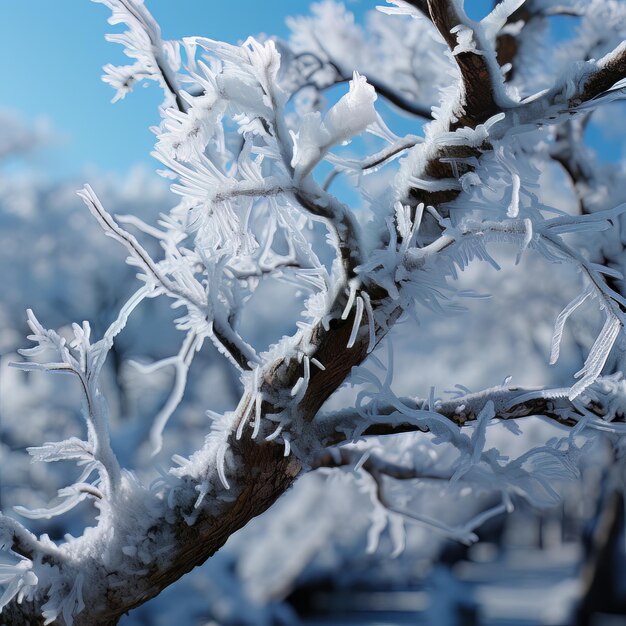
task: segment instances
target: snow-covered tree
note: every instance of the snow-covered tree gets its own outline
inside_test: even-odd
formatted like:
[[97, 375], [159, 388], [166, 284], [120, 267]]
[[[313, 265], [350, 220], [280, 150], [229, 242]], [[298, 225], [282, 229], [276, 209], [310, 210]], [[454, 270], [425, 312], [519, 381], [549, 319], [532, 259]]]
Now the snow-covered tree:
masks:
[[[622, 97], [626, 88], [626, 4], [616, 1], [503, 0], [479, 22], [468, 18], [461, 0], [390, 0], [361, 28], [341, 5], [328, 1], [314, 5], [312, 17], [292, 19], [290, 41], [249, 39], [238, 46], [199, 37], [167, 42], [142, 0], [100, 0], [126, 30], [109, 38], [123, 45], [131, 65], [105, 68], [105, 79], [122, 99], [138, 81], [155, 80], [165, 92], [154, 153], [180, 202], [161, 218], [115, 217], [88, 184], [78, 193], [105, 234], [124, 248], [139, 284], [97, 338], [86, 321], [56, 333], [28, 311], [33, 347], [22, 350], [21, 369], [68, 374], [82, 394], [85, 433], [28, 449], [39, 462], [74, 461], [83, 469], [79, 479], [59, 492], [60, 503], [49, 509], [17, 509], [25, 517], [51, 518], [89, 499], [98, 511], [97, 524], [60, 543], [35, 535], [10, 516], [0, 515], [0, 544], [12, 559], [0, 565], [2, 619], [11, 624], [112, 624], [212, 556], [239, 529], [270, 508], [304, 473], [348, 468], [371, 499], [370, 548], [387, 529], [398, 552], [402, 549], [405, 519], [466, 543], [476, 540], [475, 528], [523, 498], [538, 506], [554, 501], [556, 483], [578, 473], [589, 442], [607, 441], [621, 458], [626, 396], [622, 374], [624, 309], [622, 167], [598, 163], [583, 141], [589, 118]], [[518, 308], [552, 307], [551, 293], [542, 294], [534, 272], [552, 262], [570, 281], [571, 301], [556, 318], [550, 361], [557, 362], [567, 320], [594, 304], [603, 322], [588, 347], [584, 330], [575, 335], [586, 355], [574, 380], [556, 387], [546, 377], [539, 388], [511, 387], [508, 382], [473, 393], [461, 388], [449, 399], [438, 398], [427, 377], [438, 361], [438, 344], [420, 322], [429, 315], [445, 326], [459, 325], [461, 337], [474, 329], [458, 314], [467, 298], [485, 294], [464, 288], [461, 271], [479, 260], [498, 268], [494, 255], [512, 249], [521, 274]], [[126, 325], [151, 300], [168, 300], [179, 313], [174, 326], [185, 334], [176, 354], [143, 367], [146, 372], [170, 366], [175, 373], [171, 394], [144, 433], [156, 454], [166, 445], [166, 425], [184, 396], [190, 368], [205, 343], [212, 343], [241, 380], [238, 406], [221, 414], [209, 409], [205, 441], [151, 481], [123, 464], [111, 425], [102, 372]], [[533, 444], [513, 459], [489, 444], [488, 427], [500, 422], [516, 433], [514, 419], [536, 415], [557, 424], [559, 435]], [[390, 354], [394, 331], [405, 320], [413, 338], [430, 349], [403, 377], [415, 375], [411, 397], [399, 396]], [[265, 281], [281, 286], [273, 306], [294, 314], [272, 345], [262, 345], [251, 321], [266, 304]], [[476, 505], [456, 510], [450, 519], [413, 496], [423, 481], [432, 481], [455, 497], [472, 495]], [[580, 22], [576, 34], [553, 53], [547, 44], [550, 20], [562, 14]], [[546, 172], [555, 172], [569, 200], [564, 207], [551, 202]], [[346, 381], [357, 387], [351, 405], [338, 406]], [[493, 346], [462, 358], [492, 358]], [[513, 325], [505, 308], [499, 322], [508, 333]], [[160, 342], [147, 324], [145, 344]], [[390, 129], [396, 126], [412, 130], [401, 137]], [[360, 200], [351, 207], [342, 200], [358, 194]], [[538, 339], [529, 332], [525, 342], [533, 348]]]

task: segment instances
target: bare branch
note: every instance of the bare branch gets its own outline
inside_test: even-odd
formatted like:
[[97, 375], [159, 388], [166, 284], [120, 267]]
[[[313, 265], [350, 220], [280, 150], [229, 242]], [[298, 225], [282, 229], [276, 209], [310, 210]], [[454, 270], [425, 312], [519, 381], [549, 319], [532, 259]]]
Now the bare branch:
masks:
[[375, 78], [368, 77], [368, 82], [375, 88], [376, 92], [397, 108], [408, 114], [428, 120], [433, 119], [431, 108], [422, 104], [411, 101], [401, 93], [395, 90], [387, 84]]

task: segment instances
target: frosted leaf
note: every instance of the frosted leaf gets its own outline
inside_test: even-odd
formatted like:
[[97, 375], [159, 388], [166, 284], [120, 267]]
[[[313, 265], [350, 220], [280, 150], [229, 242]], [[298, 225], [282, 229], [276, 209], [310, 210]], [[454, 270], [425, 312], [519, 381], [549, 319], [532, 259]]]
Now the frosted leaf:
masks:
[[15, 598], [18, 603], [21, 603], [24, 599], [31, 600], [39, 581], [32, 569], [33, 563], [27, 560], [22, 560], [13, 565], [9, 564], [0, 564], [0, 586], [5, 587], [4, 591], [0, 597], [0, 612], [10, 602]]
[[355, 72], [350, 83], [349, 92], [340, 99], [328, 112], [322, 119], [319, 113], [310, 113], [304, 117], [297, 133], [292, 134], [294, 144], [293, 157], [291, 163], [295, 169], [297, 176], [305, 176], [332, 146], [349, 141], [352, 137], [362, 132], [377, 122], [378, 118], [374, 105], [377, 96], [374, 88], [368, 84], [366, 78]]
[[570, 398], [573, 399], [580, 395], [586, 388], [596, 380], [601, 373], [619, 333], [622, 327], [620, 319], [609, 313], [607, 313], [606, 321], [589, 354], [582, 369], [576, 373], [576, 377], [583, 377], [576, 384], [572, 386], [570, 393]]
[[39, 447], [31, 447], [27, 448], [27, 452], [32, 456], [33, 461], [50, 462], [65, 460], [74, 460], [79, 462], [79, 464], [92, 462], [94, 460], [92, 446], [86, 442], [74, 437], [58, 442], [48, 442]]

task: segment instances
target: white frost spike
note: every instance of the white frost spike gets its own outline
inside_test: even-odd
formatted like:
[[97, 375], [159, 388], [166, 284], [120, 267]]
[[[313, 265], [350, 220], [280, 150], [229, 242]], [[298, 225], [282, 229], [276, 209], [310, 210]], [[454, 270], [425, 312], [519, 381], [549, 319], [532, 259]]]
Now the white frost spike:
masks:
[[58, 497], [65, 500], [56, 506], [48, 508], [28, 509], [21, 506], [15, 506], [14, 509], [19, 515], [31, 519], [49, 519], [63, 514], [71, 510], [90, 495], [98, 492], [92, 485], [77, 483], [70, 486], [58, 490]]
[[515, 264], [517, 265], [521, 262], [522, 255], [532, 242], [534, 234], [533, 229], [533, 221], [529, 218], [525, 218], [523, 221], [525, 228], [525, 234], [518, 251], [516, 257]]
[[61, 613], [66, 626], [72, 626], [75, 615], [79, 614], [85, 607], [82, 591], [85, 576], [81, 573], [77, 573], [73, 586], [68, 595], [61, 600], [58, 605], [53, 607], [51, 598], [42, 608], [42, 616], [45, 618], [44, 625], [52, 624], [58, 617]]
[[429, 390], [428, 402], [427, 406], [429, 411], [433, 411], [433, 413], [436, 409], [435, 391], [435, 387], [431, 386]]
[[376, 338], [375, 329], [376, 331], [374, 313], [370, 298], [366, 292], [362, 292], [361, 295], [364, 302], [368, 320], [369, 340], [367, 350], [367, 354], [373, 351], [376, 345]]
[[283, 424], [279, 425], [278, 425], [276, 429], [269, 435], [264, 439], [267, 441], [272, 441], [276, 439], [282, 432], [283, 428]]
[[249, 421], [252, 411], [252, 405], [248, 404], [242, 417], [239, 422], [236, 433], [236, 440], [240, 440], [243, 434], [244, 427]]
[[591, 294], [590, 290], [586, 290], [567, 305], [559, 315], [555, 323], [555, 327], [552, 342], [552, 348], [550, 358], [550, 364], [553, 365], [557, 362], [560, 352], [560, 345], [565, 324], [570, 315], [579, 307], [580, 307]]
[[418, 9], [403, 0], [386, 0], [388, 4], [395, 5], [391, 7], [378, 5], [376, 8], [379, 12], [390, 15], [408, 15], [412, 17], [423, 17]]
[[521, 183], [520, 176], [513, 172], [512, 178], [511, 201], [507, 211], [507, 216], [510, 218], [517, 218], [519, 214], [520, 187]]
[[299, 377], [296, 383], [292, 389], [291, 390], [290, 395], [293, 397], [297, 396], [304, 383], [304, 379], [301, 377]]
[[595, 342], [588, 356], [582, 369], [576, 373], [575, 377], [584, 376], [572, 387], [569, 395], [570, 399], [574, 399], [579, 395], [596, 380], [601, 373], [608, 357], [622, 326], [621, 321], [615, 316], [607, 312], [607, 318], [602, 330]]
[[368, 460], [372, 453], [372, 450], [366, 450], [355, 464], [353, 469], [355, 472], [359, 472], [367, 460]]
[[355, 281], [350, 281], [350, 288], [348, 300], [344, 309], [341, 316], [341, 320], [346, 320], [348, 317], [354, 303], [358, 286]]
[[256, 367], [253, 375], [254, 377], [253, 384], [255, 391], [255, 397], [254, 402], [255, 412], [252, 439], [256, 439], [260, 429], [261, 421], [261, 413], [263, 397], [259, 387], [259, 380], [260, 368]]
[[261, 413], [262, 405], [262, 396], [260, 392], [257, 392], [255, 399], [255, 415], [252, 436], [253, 440], [257, 438], [260, 428], [262, 411]]
[[355, 316], [350, 337], [347, 344], [347, 348], [351, 348], [354, 346], [363, 317], [364, 303], [362, 297], [358, 296], [356, 300], [356, 309]]
[[472, 464], [475, 464], [479, 461], [486, 442], [486, 429], [488, 424], [495, 416], [495, 407], [493, 401], [489, 400], [481, 411], [477, 417], [477, 426], [471, 438], [473, 449], [471, 460]]
[[225, 473], [225, 457], [227, 450], [227, 445], [223, 445], [218, 449], [217, 456], [217, 472], [221, 483], [226, 490], [231, 489]]
[[486, 442], [486, 430], [489, 423], [495, 416], [495, 406], [493, 401], [489, 400], [485, 405], [476, 418], [476, 426], [470, 440], [471, 452], [469, 456], [463, 457], [459, 464], [450, 481], [451, 483], [455, 483], [461, 478], [474, 466], [480, 463]]
[[87, 442], [80, 440], [74, 436], [68, 439], [58, 442], [46, 442], [42, 446], [34, 447], [28, 447], [27, 452], [32, 456], [33, 461], [48, 462], [52, 462], [64, 460], [75, 460], [81, 462], [90, 462], [94, 461], [92, 446]]
[[308, 387], [309, 382], [310, 378], [310, 360], [308, 356], [304, 355], [303, 360], [303, 376], [298, 379], [291, 392], [291, 396], [294, 397], [294, 402], [299, 402], [304, 396]]

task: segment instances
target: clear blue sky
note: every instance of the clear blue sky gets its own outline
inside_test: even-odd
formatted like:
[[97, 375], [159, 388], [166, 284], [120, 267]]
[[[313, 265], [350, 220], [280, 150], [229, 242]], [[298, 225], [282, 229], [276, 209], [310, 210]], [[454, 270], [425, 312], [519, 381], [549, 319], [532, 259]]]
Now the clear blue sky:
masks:
[[[46, 163], [51, 175], [64, 175], [81, 172], [85, 166], [95, 166], [99, 169], [122, 172], [139, 162], [155, 165], [149, 156], [154, 137], [147, 128], [158, 122], [157, 106], [161, 98], [158, 88], [139, 89], [114, 105], [109, 104], [114, 91], [100, 80], [103, 64], [125, 62], [120, 46], [105, 42], [104, 34], [116, 30], [106, 22], [109, 12], [104, 6], [85, 0], [0, 0], [0, 51], [5, 62], [0, 73], [0, 107], [16, 109], [29, 118], [47, 116], [63, 142]], [[307, 13], [308, 0], [146, 0], [148, 6], [160, 23], [165, 39], [190, 35], [201, 35], [233, 42], [258, 33], [286, 35], [284, 16]], [[348, 6], [359, 16], [383, 0], [347, 0]], [[471, 0], [466, 4], [473, 17], [484, 14], [492, 4], [491, 0]]]

